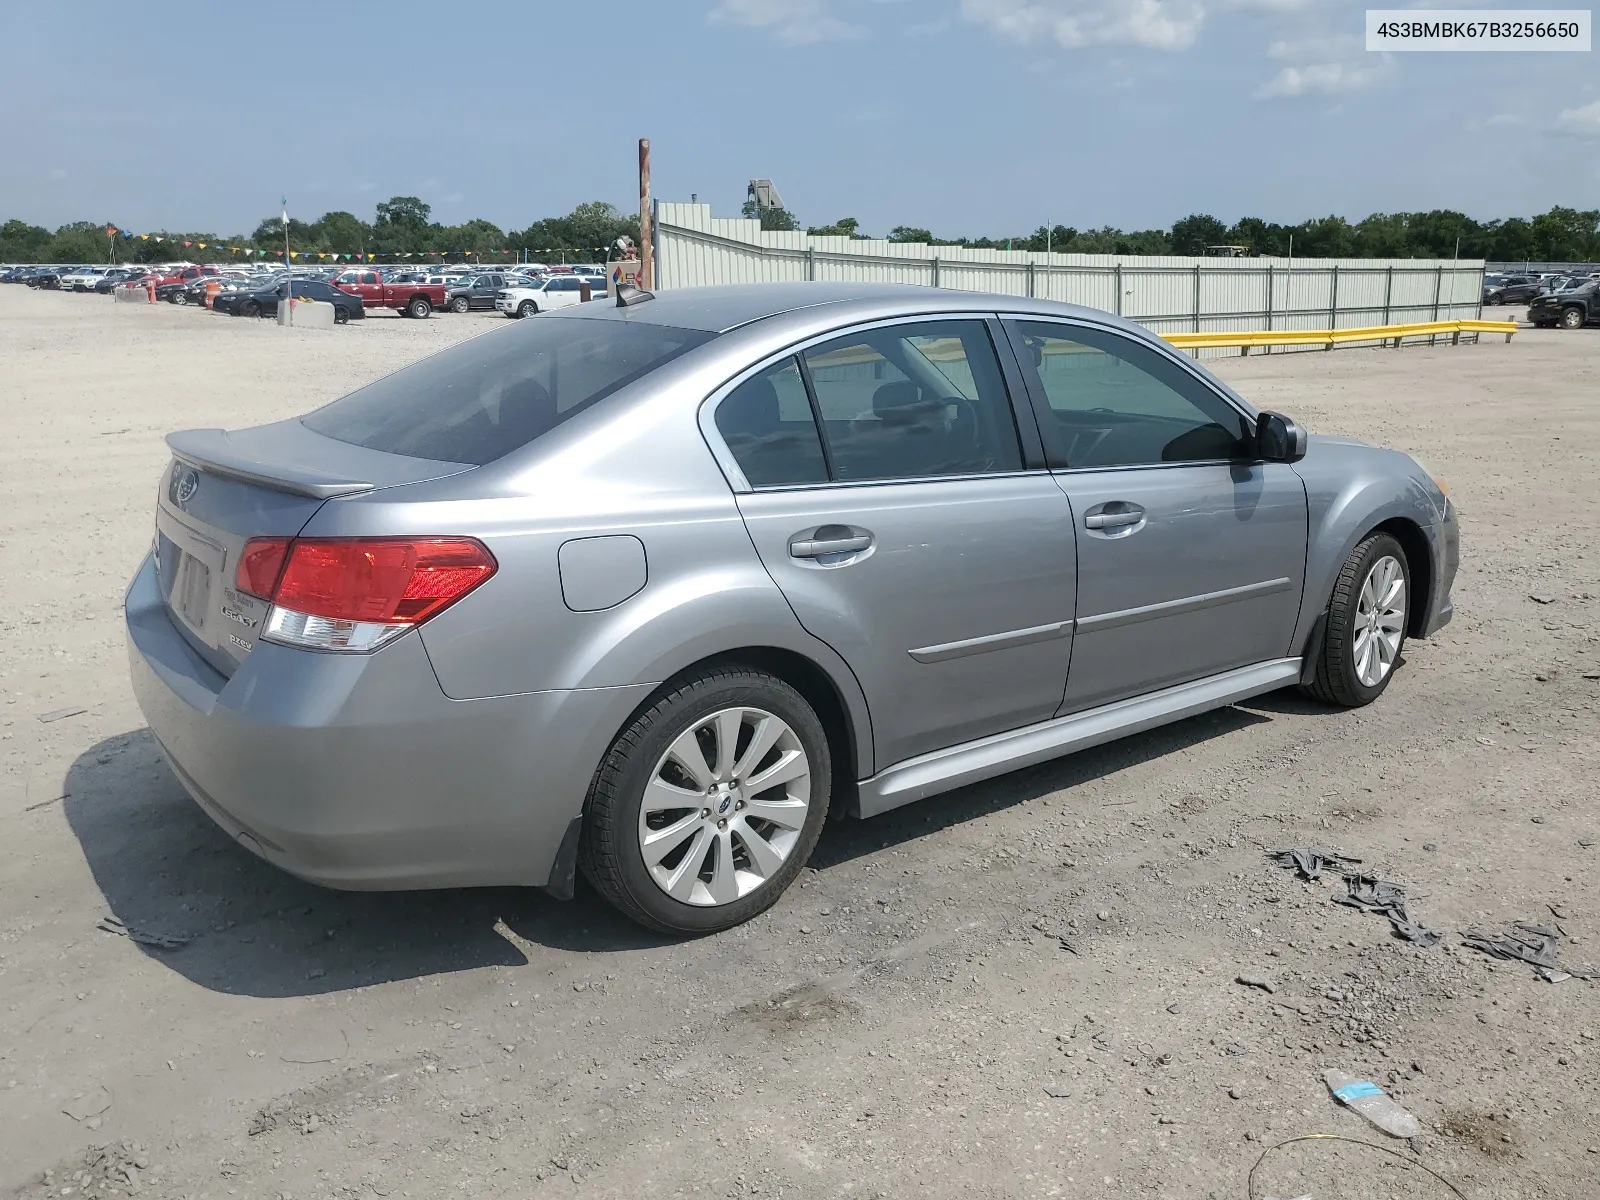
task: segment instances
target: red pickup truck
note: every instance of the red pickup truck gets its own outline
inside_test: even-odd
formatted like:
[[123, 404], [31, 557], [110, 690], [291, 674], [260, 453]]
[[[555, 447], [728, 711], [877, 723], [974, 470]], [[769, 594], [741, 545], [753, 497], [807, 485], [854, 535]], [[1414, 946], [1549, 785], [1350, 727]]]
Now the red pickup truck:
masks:
[[374, 268], [346, 270], [332, 281], [341, 290], [361, 297], [364, 309], [381, 308], [394, 309], [409, 317], [426, 318], [436, 309], [445, 306], [446, 288], [444, 284], [430, 284], [410, 273], [402, 272], [387, 276]]

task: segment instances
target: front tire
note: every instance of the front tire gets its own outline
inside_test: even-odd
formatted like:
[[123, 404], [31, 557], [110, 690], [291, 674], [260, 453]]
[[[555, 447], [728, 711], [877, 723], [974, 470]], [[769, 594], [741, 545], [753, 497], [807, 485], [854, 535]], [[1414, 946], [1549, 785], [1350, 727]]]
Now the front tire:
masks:
[[239, 315], [247, 317], [259, 317], [261, 314], [261, 307], [259, 303], [254, 301], [247, 301], [238, 309]]
[[517, 307], [517, 314], [518, 318], [526, 318], [531, 316], [537, 314], [538, 310], [535, 303], [531, 301], [524, 301]]
[[189, 302], [186, 292], [180, 291], [173, 294], [171, 298], [171, 303], [178, 306], [186, 306]]
[[1405, 553], [1397, 540], [1389, 534], [1376, 533], [1363, 540], [1349, 555], [1336, 580], [1320, 645], [1315, 675], [1303, 691], [1324, 703], [1351, 708], [1372, 704], [1386, 689], [1400, 660], [1410, 613], [1410, 579]]
[[1491, 306], [1502, 306], [1505, 302], [1503, 295], [1491, 293], [1486, 302]]
[[1580, 329], [1585, 323], [1585, 317], [1583, 311], [1576, 307], [1568, 307], [1562, 312], [1559, 323], [1563, 329], [1571, 330]]
[[469, 310], [470, 304], [467, 298], [463, 297], [456, 297], [450, 300], [448, 307], [451, 312], [457, 314], [466, 314]]
[[586, 877], [621, 912], [646, 927], [674, 934], [705, 934], [736, 926], [770, 907], [799, 874], [813, 850], [827, 816], [833, 771], [826, 733], [811, 706], [787, 682], [752, 668], [731, 664], [687, 679], [659, 698], [617, 737], [595, 774], [586, 804], [578, 859]]
[[341, 306], [335, 308], [335, 321], [336, 325], [348, 324], [350, 318], [350, 314], [348, 310]]

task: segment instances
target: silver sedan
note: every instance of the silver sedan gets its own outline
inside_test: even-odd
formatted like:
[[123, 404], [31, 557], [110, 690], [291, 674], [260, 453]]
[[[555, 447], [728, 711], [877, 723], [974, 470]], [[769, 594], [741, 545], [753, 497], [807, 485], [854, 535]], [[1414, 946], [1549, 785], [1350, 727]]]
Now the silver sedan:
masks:
[[1403, 646], [1448, 622], [1458, 553], [1457, 519], [1443, 486], [1402, 452], [1307, 434], [1286, 416], [1257, 410], [1204, 369], [1137, 326], [1099, 311], [1013, 297], [890, 286], [791, 284], [636, 293], [538, 316], [466, 341], [297, 419], [245, 430], [178, 432], [158, 496], [155, 546], [127, 592], [126, 617], [135, 694], [178, 779], [220, 826], [252, 852], [302, 877], [342, 889], [528, 884], [570, 897], [578, 870], [621, 911], [656, 929], [697, 933], [729, 927], [770, 906], [806, 864], [829, 813], [857, 818], [1275, 689], [1296, 686], [1331, 706], [1374, 702], [1403, 661]]

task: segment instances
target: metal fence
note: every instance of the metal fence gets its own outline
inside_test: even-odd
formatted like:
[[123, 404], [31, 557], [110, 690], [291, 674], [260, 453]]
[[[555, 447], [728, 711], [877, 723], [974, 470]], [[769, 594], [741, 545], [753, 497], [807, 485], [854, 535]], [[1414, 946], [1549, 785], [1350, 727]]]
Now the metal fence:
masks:
[[655, 228], [656, 279], [661, 288], [804, 280], [893, 282], [1045, 298], [1084, 305], [1123, 315], [1158, 333], [1254, 330], [1333, 329], [1480, 317], [1483, 261], [1159, 257], [1063, 254], [938, 246], [760, 230], [757, 220], [713, 218], [708, 205], [659, 203]]
[[1522, 274], [1533, 273], [1552, 273], [1582, 275], [1600, 273], [1600, 263], [1590, 262], [1585, 263], [1569, 262], [1544, 262], [1521, 260], [1514, 262], [1492, 262], [1487, 264], [1486, 268], [1489, 273]]

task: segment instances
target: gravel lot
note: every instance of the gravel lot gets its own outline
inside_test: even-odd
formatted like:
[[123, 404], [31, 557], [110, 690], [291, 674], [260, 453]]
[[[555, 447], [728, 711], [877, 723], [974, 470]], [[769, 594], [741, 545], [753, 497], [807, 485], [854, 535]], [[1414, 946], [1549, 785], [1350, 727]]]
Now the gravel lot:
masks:
[[[1459, 945], [1459, 930], [1530, 920], [1565, 929], [1564, 963], [1600, 966], [1597, 698], [1600, 694], [1600, 333], [1522, 332], [1509, 344], [1252, 357], [1214, 364], [1249, 397], [1310, 425], [1413, 449], [1449, 480], [1465, 524], [1456, 621], [1431, 643], [1412, 643], [1397, 682], [1373, 708], [1331, 713], [1284, 692], [828, 833], [802, 885], [763, 918], [723, 936], [674, 945], [641, 933], [584, 891], [569, 905], [514, 891], [346, 896], [290, 880], [234, 846], [185, 798], [146, 734], [127, 685], [119, 600], [149, 539], [163, 433], [179, 427], [247, 425], [300, 412], [426, 352], [496, 325], [497, 317], [387, 318], [329, 332], [0, 287], [0, 691], [0, 1195], [140, 1195], [278, 1197], [599, 1196], [1240, 1197], [1262, 1151], [1298, 1134], [1336, 1133], [1400, 1149], [1404, 1160], [1342, 1142], [1300, 1141], [1268, 1154], [1252, 1195], [1435, 1198], [1451, 1194], [1406, 1161], [1426, 1163], [1473, 1197], [1595, 1197], [1600, 1174], [1600, 983], [1542, 981], [1528, 965], [1493, 961]], [[1447, 936], [1428, 950], [1392, 938], [1384, 919], [1330, 903], [1341, 882], [1300, 883], [1262, 851], [1310, 843], [1345, 852], [1412, 891], [1415, 915]], [[1330, 1102], [1320, 1071], [1329, 1066], [1378, 1081], [1425, 1124], [1411, 1151]], [[165, 950], [99, 928], [106, 917], [185, 944]]]

